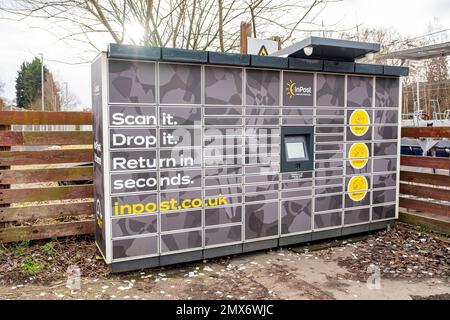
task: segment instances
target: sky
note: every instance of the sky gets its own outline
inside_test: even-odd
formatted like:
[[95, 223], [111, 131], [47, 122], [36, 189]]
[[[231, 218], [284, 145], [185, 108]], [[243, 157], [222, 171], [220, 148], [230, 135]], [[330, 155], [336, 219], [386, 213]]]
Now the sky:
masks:
[[[67, 82], [68, 90], [77, 97], [80, 103], [80, 109], [91, 106], [90, 87], [90, 63], [73, 64], [74, 61], [78, 61], [77, 57], [81, 55], [89, 61], [95, 57], [95, 53], [87, 54], [78, 50], [74, 44], [70, 45], [66, 43], [58, 41], [51, 35], [45, 31], [29, 27], [26, 22], [9, 21], [0, 19], [0, 82], [5, 83], [4, 92], [0, 95], [9, 100], [15, 99], [15, 79], [20, 65], [24, 60], [29, 61], [42, 52], [44, 56], [44, 63], [51, 71], [58, 82], [62, 83]], [[344, 0], [343, 1], [330, 4], [322, 14], [325, 24], [340, 21], [340, 28], [352, 27], [360, 23], [364, 27], [379, 28], [393, 27], [404, 37], [416, 37], [426, 34], [428, 25], [433, 19], [438, 18], [444, 29], [450, 29], [450, 0]], [[106, 43], [101, 47], [106, 50]]]

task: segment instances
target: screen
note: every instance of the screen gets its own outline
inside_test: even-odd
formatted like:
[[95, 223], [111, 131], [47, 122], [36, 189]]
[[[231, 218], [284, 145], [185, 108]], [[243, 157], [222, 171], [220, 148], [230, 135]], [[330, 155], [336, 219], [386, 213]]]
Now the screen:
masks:
[[297, 142], [287, 142], [286, 145], [287, 154], [288, 160], [299, 159], [304, 159], [305, 157], [305, 153], [304, 144], [301, 140]]
[[307, 152], [305, 136], [303, 135], [297, 135], [293, 136], [288, 136], [285, 138], [286, 160], [289, 162], [299, 161], [304, 160], [308, 160], [308, 156]]

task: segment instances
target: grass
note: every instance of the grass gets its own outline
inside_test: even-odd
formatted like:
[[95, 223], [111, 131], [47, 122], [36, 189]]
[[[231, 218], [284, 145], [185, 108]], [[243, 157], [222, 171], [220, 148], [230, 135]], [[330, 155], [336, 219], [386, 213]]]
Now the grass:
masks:
[[35, 259], [31, 257], [27, 257], [26, 260], [25, 258], [21, 264], [21, 267], [26, 271], [28, 275], [32, 276], [37, 274], [37, 273], [43, 269], [44, 265], [38, 261], [34, 260]]
[[57, 221], [60, 222], [68, 222], [79, 221], [82, 219], [78, 216], [60, 216], [54, 219]]
[[46, 244], [42, 246], [42, 249], [44, 253], [48, 256], [52, 256], [55, 255], [56, 252], [54, 248], [54, 243], [52, 242], [47, 242]]
[[24, 240], [22, 241], [17, 243], [14, 247], [14, 253], [16, 257], [22, 256], [29, 247], [30, 243], [30, 241], [28, 240]]

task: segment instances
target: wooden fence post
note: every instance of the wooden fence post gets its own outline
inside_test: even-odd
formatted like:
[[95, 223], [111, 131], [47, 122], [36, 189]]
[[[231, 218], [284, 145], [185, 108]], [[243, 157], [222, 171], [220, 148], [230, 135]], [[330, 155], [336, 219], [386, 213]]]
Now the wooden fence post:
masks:
[[243, 21], [241, 21], [240, 28], [240, 53], [243, 54], [247, 54], [248, 47], [247, 44], [247, 37], [251, 37], [252, 35], [252, 25], [249, 21], [248, 23]]
[[[5, 189], [10, 189], [10, 185], [8, 185], [0, 184], [0, 199], [2, 199], [3, 194], [2, 190]], [[10, 125], [1, 125], [0, 123], [0, 131], [8, 131], [12, 128], [11, 127]], [[0, 204], [0, 218], [3, 214], [3, 208], [11, 206], [8, 204]], [[2, 179], [1, 169], [2, 170], [6, 170], [10, 169], [10, 166], [0, 166], [0, 183]], [[0, 144], [0, 151], [10, 151], [12, 147], [2, 146]], [[7, 223], [4, 223], [0, 222], [0, 228], [4, 228], [6, 224]], [[0, 111], [4, 110], [3, 109], [1, 105], [0, 106]]]
[[282, 48], [282, 40], [280, 36], [274, 36], [270, 39], [272, 40], [276, 42], [277, 42], [278, 46], [278, 50], [281, 50]]

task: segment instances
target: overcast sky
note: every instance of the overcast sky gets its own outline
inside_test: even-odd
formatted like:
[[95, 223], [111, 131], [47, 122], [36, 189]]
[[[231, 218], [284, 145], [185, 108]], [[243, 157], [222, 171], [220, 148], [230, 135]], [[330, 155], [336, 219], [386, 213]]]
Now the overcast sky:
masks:
[[[0, 82], [5, 82], [5, 89], [2, 95], [8, 99], [13, 99], [15, 95], [15, 80], [19, 66], [25, 60], [30, 60], [40, 52], [44, 54], [45, 63], [54, 75], [57, 81], [68, 83], [69, 90], [77, 96], [83, 106], [90, 107], [90, 64], [73, 65], [56, 62], [50, 60], [73, 61], [71, 57], [75, 57], [80, 54], [77, 50], [63, 43], [57, 41], [45, 31], [29, 28], [26, 23], [0, 20]], [[323, 16], [325, 23], [336, 21], [336, 17], [344, 17], [341, 27], [351, 27], [358, 23], [368, 27], [392, 27], [398, 30], [403, 37], [414, 37], [426, 34], [428, 25], [434, 18], [438, 18], [444, 29], [450, 29], [450, 0], [444, 0], [348, 0], [344, 0], [341, 2], [329, 5]]]

